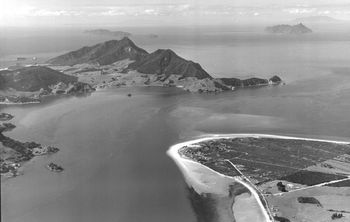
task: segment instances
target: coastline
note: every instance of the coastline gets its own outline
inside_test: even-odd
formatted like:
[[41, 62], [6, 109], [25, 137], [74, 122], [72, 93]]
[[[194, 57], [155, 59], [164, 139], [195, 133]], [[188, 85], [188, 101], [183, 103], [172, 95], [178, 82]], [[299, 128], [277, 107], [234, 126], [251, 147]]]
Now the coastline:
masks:
[[[204, 135], [200, 138], [179, 143], [172, 146], [166, 152], [169, 157], [171, 157], [180, 169], [180, 170], [186, 178], [186, 174], [189, 170], [185, 168], [187, 167], [184, 163], [184, 161], [187, 161], [198, 164], [202, 167], [213, 172], [222, 177], [231, 179], [245, 186], [254, 196], [262, 211], [264, 215], [266, 222], [275, 222], [274, 218], [268, 206], [265, 207], [258, 193], [257, 192], [255, 187], [243, 181], [245, 177], [242, 173], [243, 177], [242, 179], [240, 176], [233, 176], [235, 177], [225, 175], [218, 172], [202, 164], [190, 159], [186, 159], [180, 156], [179, 151], [182, 147], [197, 143], [206, 141], [211, 140], [224, 139], [244, 137], [267, 138], [287, 139], [294, 140], [314, 141], [341, 144], [350, 144], [350, 142], [333, 140], [317, 139], [297, 137], [276, 135], [268, 134], [210, 134], [208, 135]], [[233, 206], [231, 206], [232, 212], [233, 210]], [[265, 198], [264, 200], [267, 204]]]

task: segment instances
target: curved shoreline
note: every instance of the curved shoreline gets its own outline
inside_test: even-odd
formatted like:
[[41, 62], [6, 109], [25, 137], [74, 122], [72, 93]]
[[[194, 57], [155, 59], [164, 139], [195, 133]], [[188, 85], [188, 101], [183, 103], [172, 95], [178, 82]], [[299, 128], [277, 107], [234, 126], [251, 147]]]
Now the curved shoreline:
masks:
[[214, 170], [202, 164], [190, 159], [186, 159], [180, 156], [179, 151], [182, 147], [205, 141], [221, 139], [226, 139], [246, 137], [263, 138], [271, 138], [280, 139], [295, 140], [314, 141], [341, 144], [350, 144], [350, 142], [333, 140], [317, 139], [288, 136], [284, 136], [268, 134], [213, 134], [209, 135], [205, 135], [201, 138], [187, 141], [176, 144], [170, 147], [166, 153], [172, 158], [181, 170], [184, 175], [186, 173], [182, 171], [186, 169], [186, 167], [183, 161], [188, 161], [199, 164], [203, 167], [223, 177], [231, 179], [241, 184], [247, 188], [254, 196], [262, 211], [266, 222], [273, 222], [275, 221], [267, 205], [265, 208], [257, 192], [255, 187], [251, 185], [244, 181], [243, 181], [245, 176], [242, 173], [243, 177], [242, 179], [239, 175], [234, 177], [225, 175]]

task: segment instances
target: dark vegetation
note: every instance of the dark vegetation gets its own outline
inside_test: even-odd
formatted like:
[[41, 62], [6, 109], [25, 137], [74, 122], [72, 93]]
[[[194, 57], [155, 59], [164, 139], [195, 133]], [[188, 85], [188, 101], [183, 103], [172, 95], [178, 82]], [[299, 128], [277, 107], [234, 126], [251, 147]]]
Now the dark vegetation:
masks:
[[312, 197], [298, 197], [297, 200], [300, 203], [314, 204], [318, 206], [318, 207], [322, 207], [322, 205], [316, 198]]
[[278, 190], [282, 192], [289, 192], [286, 190], [286, 186], [281, 182], [278, 182], [277, 185]]
[[350, 211], [340, 210], [336, 210], [330, 209], [327, 211], [331, 212], [344, 213], [348, 213], [349, 215]]
[[322, 183], [346, 178], [346, 177], [341, 175], [331, 174], [320, 172], [309, 171], [305, 170], [302, 170], [297, 172], [281, 178], [281, 180], [285, 180], [293, 183], [297, 183], [310, 186]]
[[332, 213], [332, 217], [331, 215], [332, 220], [339, 219], [343, 217], [343, 214], [339, 213], [334, 213], [333, 215]]
[[348, 180], [346, 180], [334, 183], [328, 184], [325, 186], [334, 187], [350, 187], [350, 179]]
[[275, 216], [274, 219], [279, 222], [290, 222], [290, 220], [286, 218], [277, 216]]

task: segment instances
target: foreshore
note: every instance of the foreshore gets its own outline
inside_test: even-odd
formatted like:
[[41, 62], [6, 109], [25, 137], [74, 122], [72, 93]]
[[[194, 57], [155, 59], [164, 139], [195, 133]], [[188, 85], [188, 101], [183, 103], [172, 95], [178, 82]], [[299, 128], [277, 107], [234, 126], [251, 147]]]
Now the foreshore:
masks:
[[[263, 204], [261, 198], [260, 198], [257, 190], [253, 186], [248, 183], [243, 181], [245, 179], [238, 176], [233, 176], [235, 177], [225, 175], [218, 172], [204, 165], [193, 160], [181, 157], [178, 151], [183, 147], [187, 146], [201, 142], [220, 139], [228, 139], [244, 137], [265, 138], [287, 139], [292, 140], [316, 141], [321, 142], [326, 142], [340, 144], [350, 144], [350, 142], [333, 140], [317, 139], [297, 137], [266, 134], [213, 134], [211, 135], [206, 135], [201, 138], [180, 143], [174, 145], [170, 147], [167, 153], [175, 162], [180, 169], [184, 175], [186, 179], [189, 175], [190, 168], [189, 170], [184, 162], [190, 162], [194, 163], [199, 164], [204, 168], [220, 176], [220, 177], [232, 179], [234, 182], [238, 182], [248, 188], [249, 190], [255, 198], [261, 209], [263, 213], [264, 217], [264, 221], [271, 222], [275, 221], [270, 211], [269, 207]], [[190, 186], [192, 184], [187, 184]]]

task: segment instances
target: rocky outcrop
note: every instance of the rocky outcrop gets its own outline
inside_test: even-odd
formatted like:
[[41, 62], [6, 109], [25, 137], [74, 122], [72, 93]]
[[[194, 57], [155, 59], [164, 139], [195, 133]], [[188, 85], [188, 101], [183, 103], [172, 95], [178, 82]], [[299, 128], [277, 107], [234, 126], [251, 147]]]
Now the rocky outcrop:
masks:
[[14, 124], [10, 123], [1, 123], [0, 121], [0, 133], [8, 131], [10, 131], [16, 127]]
[[66, 94], [81, 94], [90, 93], [96, 90], [90, 85], [85, 83], [80, 82], [76, 82], [72, 84], [69, 84], [67, 88], [66, 89]]
[[92, 63], [102, 65], [106, 65], [114, 63], [114, 62], [126, 59], [137, 61], [149, 54], [144, 50], [136, 46], [129, 38], [126, 37], [120, 40], [112, 40], [89, 47], [84, 47], [75, 51], [73, 51], [49, 60], [48, 63], [55, 65], [66, 65], [70, 66], [78, 64], [88, 63]]
[[50, 171], [57, 172], [62, 172], [64, 170], [63, 167], [51, 162], [51, 163], [48, 164], [47, 167]]
[[282, 79], [278, 76], [276, 75], [274, 76], [269, 79], [269, 83], [274, 84], [278, 84], [282, 82]]
[[296, 25], [285, 25], [285, 24], [273, 26], [267, 27], [265, 30], [266, 32], [274, 34], [303, 34], [310, 33], [313, 31], [301, 23], [300, 23]]
[[7, 121], [11, 120], [14, 116], [10, 114], [6, 113], [0, 113], [0, 121]]

